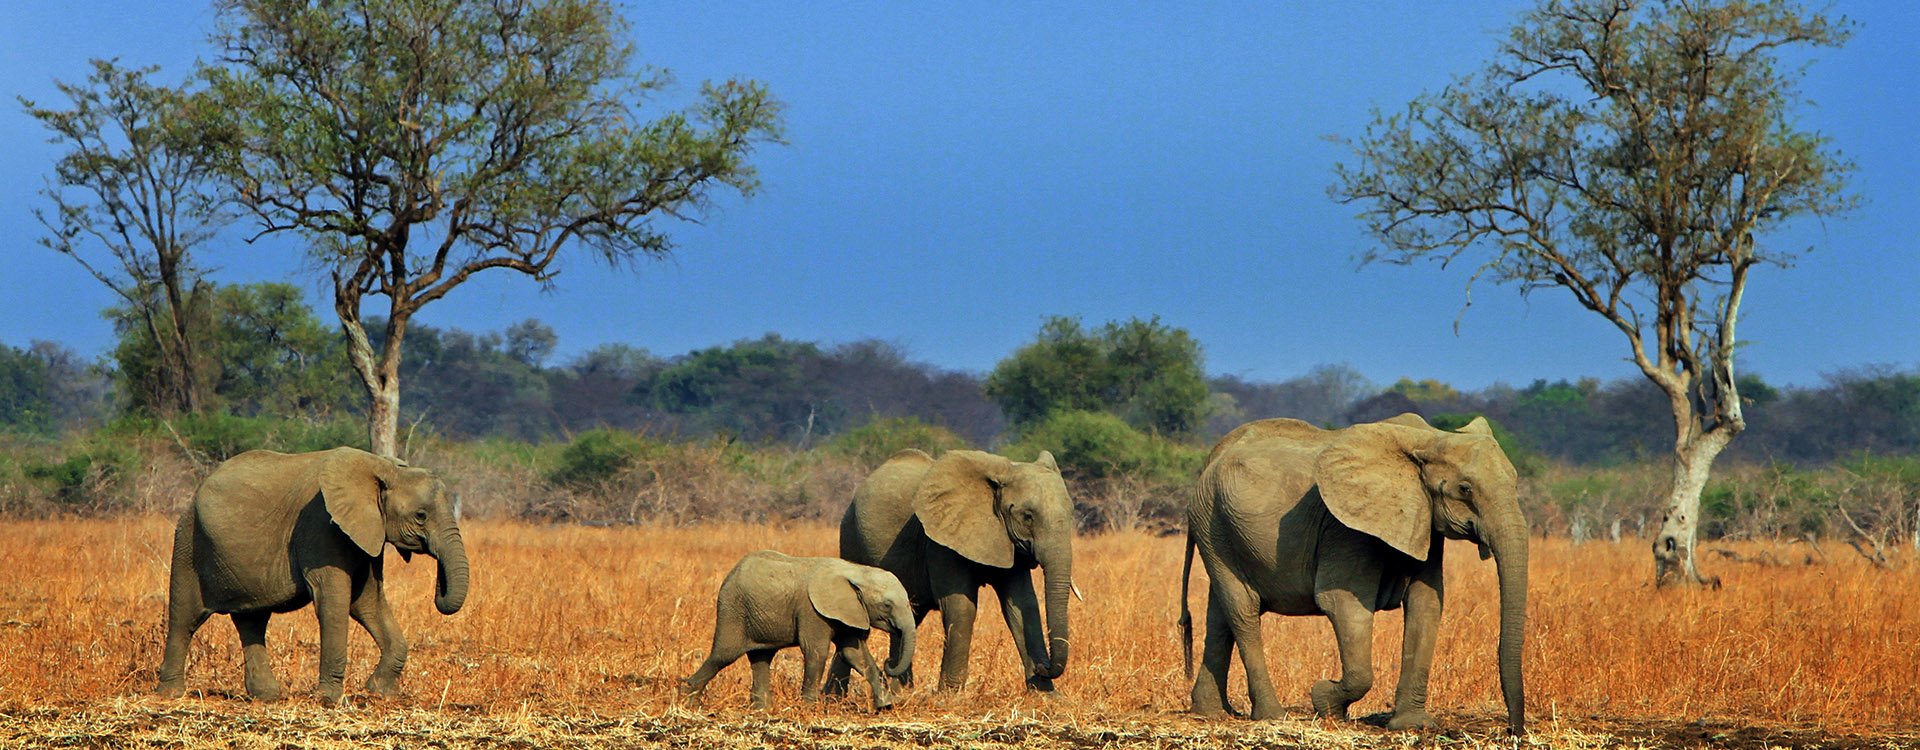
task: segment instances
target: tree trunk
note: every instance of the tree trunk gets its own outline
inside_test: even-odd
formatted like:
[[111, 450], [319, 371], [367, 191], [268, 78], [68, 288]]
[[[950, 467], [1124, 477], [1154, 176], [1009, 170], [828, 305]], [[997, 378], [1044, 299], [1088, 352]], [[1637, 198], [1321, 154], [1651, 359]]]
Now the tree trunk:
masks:
[[1720, 587], [1718, 576], [1705, 576], [1699, 572], [1695, 558], [1701, 496], [1708, 480], [1713, 462], [1733, 437], [1727, 430], [1717, 429], [1697, 436], [1676, 446], [1671, 483], [1661, 528], [1653, 543], [1657, 586], [1679, 585]]
[[388, 319], [383, 346], [377, 358], [358, 315], [358, 300], [343, 300], [336, 297], [336, 309], [348, 339], [348, 353], [350, 362], [368, 396], [369, 450], [377, 455], [392, 458], [399, 458], [398, 427], [400, 396], [400, 380], [398, 372], [407, 317], [398, 313]]

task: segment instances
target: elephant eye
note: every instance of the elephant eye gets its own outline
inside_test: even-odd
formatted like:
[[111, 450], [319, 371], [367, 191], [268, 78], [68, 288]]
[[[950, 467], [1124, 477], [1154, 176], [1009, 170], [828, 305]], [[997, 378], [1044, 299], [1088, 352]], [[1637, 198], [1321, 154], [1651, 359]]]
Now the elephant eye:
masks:
[[425, 521], [428, 515], [428, 511], [424, 508], [417, 511], [415, 515], [416, 520], [421, 521]]
[[1470, 482], [1462, 480], [1458, 486], [1460, 495], [1465, 499], [1471, 499], [1473, 496], [1473, 488]]

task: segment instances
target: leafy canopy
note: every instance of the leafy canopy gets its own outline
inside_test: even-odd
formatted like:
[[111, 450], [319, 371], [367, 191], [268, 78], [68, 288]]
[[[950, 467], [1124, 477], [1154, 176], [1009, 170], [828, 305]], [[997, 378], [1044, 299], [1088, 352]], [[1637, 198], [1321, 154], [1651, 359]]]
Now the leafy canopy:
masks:
[[1044, 322], [1035, 341], [1020, 348], [996, 366], [983, 385], [986, 395], [997, 403], [1015, 427], [1024, 430], [1061, 411], [1106, 411], [1117, 415], [1135, 428], [1168, 434], [1187, 434], [1202, 425], [1207, 415], [1209, 393], [1199, 345], [1185, 330], [1168, 326], [1157, 317], [1108, 323], [1096, 330], [1085, 330], [1077, 318], [1053, 317]]

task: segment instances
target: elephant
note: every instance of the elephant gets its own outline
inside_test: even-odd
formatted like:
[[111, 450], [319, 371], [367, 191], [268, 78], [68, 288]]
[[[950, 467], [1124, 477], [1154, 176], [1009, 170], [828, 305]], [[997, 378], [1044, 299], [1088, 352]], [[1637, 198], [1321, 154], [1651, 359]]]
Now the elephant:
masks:
[[[1068, 664], [1070, 639], [1067, 597], [1072, 589], [1074, 507], [1053, 455], [1044, 451], [1030, 464], [970, 449], [945, 451], [938, 460], [924, 452], [908, 448], [893, 455], [859, 485], [840, 526], [840, 557], [893, 572], [907, 588], [916, 624], [931, 610], [940, 610], [945, 630], [939, 689], [957, 691], [965, 685], [979, 587], [986, 584], [996, 591], [1029, 688], [1049, 693]], [[1030, 570], [1042, 568], [1046, 595], [1046, 634], [1041, 631], [1041, 615]], [[827, 685], [830, 691], [844, 691], [846, 671], [837, 663]], [[910, 669], [902, 678], [903, 684], [913, 684]]]
[[[1443, 540], [1460, 538], [1477, 543], [1482, 559], [1495, 559], [1500, 601], [1497, 661], [1510, 732], [1525, 732], [1521, 656], [1526, 615], [1528, 526], [1518, 503], [1518, 474], [1481, 417], [1453, 433], [1435, 428], [1414, 414], [1328, 431], [1292, 418], [1248, 422], [1219, 440], [1208, 456], [1187, 512], [1189, 531], [1182, 580], [1180, 625], [1194, 713], [1215, 716], [1227, 710], [1226, 684], [1231, 649], [1237, 644], [1247, 675], [1254, 719], [1274, 718], [1280, 713], [1262, 649], [1260, 615], [1325, 615], [1333, 627], [1342, 666], [1340, 679], [1317, 681], [1310, 694], [1317, 715], [1346, 718], [1348, 707], [1368, 692], [1373, 681], [1371, 639], [1374, 612], [1405, 607], [1402, 667], [1389, 729], [1432, 727], [1426, 707], [1428, 677], [1443, 603]], [[1192, 619], [1186, 601], [1194, 551], [1198, 550], [1210, 580], [1202, 667], [1197, 676], [1192, 669]]]
[[246, 692], [255, 700], [278, 700], [284, 693], [274, 674], [265, 641], [270, 616], [314, 605], [319, 627], [318, 697], [328, 706], [340, 704], [347, 661], [348, 617], [366, 629], [380, 650], [379, 662], [365, 684], [371, 694], [395, 693], [409, 650], [383, 595], [383, 551], [391, 543], [404, 560], [422, 552], [438, 560], [435, 607], [447, 616], [460, 611], [468, 594], [468, 558], [459, 526], [459, 504], [435, 473], [357, 449], [343, 448], [295, 454], [251, 450], [223, 462], [202, 482], [176, 527], [170, 577], [166, 643], [156, 693], [173, 698], [185, 693], [185, 665], [192, 636], [213, 613], [229, 614], [242, 642]]
[[759, 710], [769, 707], [769, 662], [778, 650], [798, 644], [803, 656], [802, 697], [810, 703], [820, 699], [822, 676], [830, 657], [859, 670], [869, 681], [875, 711], [885, 711], [894, 704], [885, 678], [879, 672], [865, 643], [873, 627], [891, 632], [895, 646], [885, 671], [895, 678], [905, 673], [912, 663], [916, 626], [906, 591], [898, 579], [885, 570], [825, 557], [792, 557], [769, 549], [747, 554], [726, 576], [717, 595], [715, 628], [710, 653], [696, 672], [685, 680], [680, 691], [693, 701], [717, 673], [746, 654], [753, 669], [752, 705]]

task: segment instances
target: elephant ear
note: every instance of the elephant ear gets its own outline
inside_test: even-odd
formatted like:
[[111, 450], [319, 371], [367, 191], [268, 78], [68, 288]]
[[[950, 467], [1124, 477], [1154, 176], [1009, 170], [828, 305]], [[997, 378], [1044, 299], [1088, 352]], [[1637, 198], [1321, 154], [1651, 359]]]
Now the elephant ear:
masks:
[[913, 508], [930, 539], [974, 562], [998, 568], [1011, 568], [1015, 559], [1012, 541], [995, 508], [999, 487], [1011, 473], [1013, 463], [1006, 458], [978, 451], [955, 450], [944, 453], [923, 476], [914, 496]]
[[815, 610], [822, 616], [856, 629], [870, 629], [871, 624], [866, 607], [861, 598], [858, 587], [846, 566], [826, 566], [810, 578], [808, 585], [808, 596]]
[[1431, 425], [1419, 414], [1412, 412], [1406, 412], [1379, 422], [1385, 424], [1395, 424], [1415, 428], [1432, 429]]
[[391, 461], [367, 452], [349, 448], [338, 448], [331, 452], [319, 471], [319, 484], [326, 508], [334, 523], [368, 556], [379, 556], [386, 541], [384, 521], [381, 509], [381, 496], [390, 480], [394, 465]]
[[1476, 416], [1473, 420], [1454, 431], [1465, 434], [1472, 434], [1493, 437], [1493, 432], [1491, 429], [1490, 424], [1486, 418], [1482, 416]]
[[1045, 468], [1057, 474], [1060, 471], [1055, 458], [1050, 451], [1042, 450], [1033, 462], [1034, 464]]
[[1432, 539], [1432, 509], [1414, 454], [1408, 445], [1411, 431], [1402, 426], [1373, 424], [1353, 426], [1316, 458], [1315, 477], [1322, 499], [1336, 518], [1344, 525], [1380, 539], [1416, 560], [1426, 561]]

